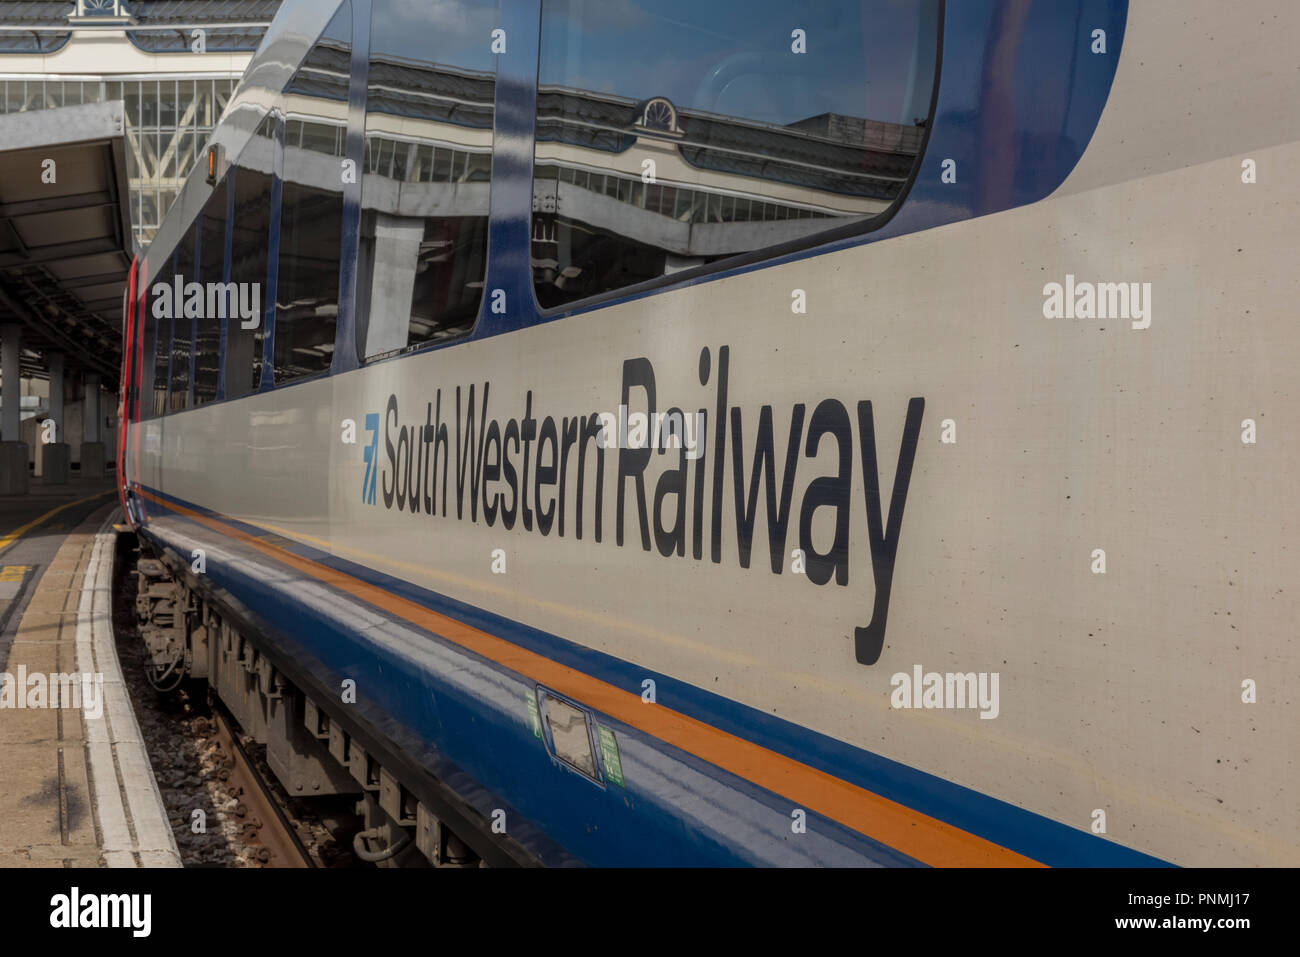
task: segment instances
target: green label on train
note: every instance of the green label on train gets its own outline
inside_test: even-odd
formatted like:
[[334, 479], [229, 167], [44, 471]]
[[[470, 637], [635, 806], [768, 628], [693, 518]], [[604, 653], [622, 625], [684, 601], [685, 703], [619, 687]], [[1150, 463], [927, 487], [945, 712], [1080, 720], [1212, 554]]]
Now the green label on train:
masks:
[[625, 787], [622, 773], [618, 747], [614, 733], [605, 727], [597, 725], [597, 727], [601, 751], [607, 780], [620, 787]]

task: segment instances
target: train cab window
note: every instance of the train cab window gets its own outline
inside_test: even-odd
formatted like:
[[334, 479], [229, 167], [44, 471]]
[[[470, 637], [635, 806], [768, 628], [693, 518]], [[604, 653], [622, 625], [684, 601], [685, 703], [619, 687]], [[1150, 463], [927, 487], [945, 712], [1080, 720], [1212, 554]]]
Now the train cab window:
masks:
[[241, 296], [241, 318], [228, 321], [224, 376], [224, 394], [227, 399], [239, 398], [256, 390], [261, 380], [263, 343], [265, 331], [268, 272], [268, 239], [270, 231], [275, 118], [268, 114], [261, 121], [227, 176], [228, 187], [234, 194], [231, 230], [230, 278]]
[[486, 264], [496, 63], [488, 41], [498, 21], [496, 0], [453, 0], [438, 4], [415, 4], [399, 0], [373, 0], [365, 129], [357, 321], [357, 354], [366, 358], [469, 333], [479, 312]]
[[543, 0], [534, 175], [532, 254], [534, 285], [542, 307], [553, 307], [747, 252], [815, 239], [818, 234], [853, 222], [868, 226], [899, 199], [918, 159], [930, 108], [938, 43], [938, 0], [837, 0], [802, 6], [775, 0], [621, 0]]
[[[188, 408], [191, 352], [193, 330], [198, 318], [184, 316], [184, 309], [180, 315], [174, 315], [171, 324], [170, 412], [180, 411]], [[191, 225], [175, 250], [173, 264], [173, 274], [180, 277], [182, 287], [194, 280], [196, 226]]]
[[278, 268], [275, 302], [274, 371], [277, 384], [328, 370], [333, 353], [338, 310], [343, 206], [341, 158], [346, 137], [351, 52], [352, 4], [345, 1], [308, 54], [284, 91], [285, 131]]
[[[218, 384], [220, 335], [223, 318], [239, 323], [239, 304], [237, 287], [225, 287], [227, 200], [227, 184], [224, 178], [211, 193], [201, 215], [198, 280], [207, 291], [204, 311], [197, 322], [197, 333], [195, 341], [195, 370], [194, 397], [196, 406], [216, 400]], [[214, 295], [212, 284], [223, 284]], [[233, 297], [227, 289], [234, 290]]]

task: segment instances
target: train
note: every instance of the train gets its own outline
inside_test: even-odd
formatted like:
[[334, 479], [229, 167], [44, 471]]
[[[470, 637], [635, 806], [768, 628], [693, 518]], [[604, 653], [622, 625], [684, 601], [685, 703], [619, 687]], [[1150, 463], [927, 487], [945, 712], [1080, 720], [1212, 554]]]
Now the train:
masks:
[[1294, 701], [1300, 676], [1295, 495], [1297, 232], [1296, 6], [1112, 0], [833, 0], [820, 4], [598, 0], [285, 0], [161, 229], [130, 273], [117, 456], [121, 506], [141, 548], [139, 604], [155, 687], [203, 678], [256, 740], [289, 794], [358, 802], [365, 859], [393, 865], [1132, 867], [1300, 864]]

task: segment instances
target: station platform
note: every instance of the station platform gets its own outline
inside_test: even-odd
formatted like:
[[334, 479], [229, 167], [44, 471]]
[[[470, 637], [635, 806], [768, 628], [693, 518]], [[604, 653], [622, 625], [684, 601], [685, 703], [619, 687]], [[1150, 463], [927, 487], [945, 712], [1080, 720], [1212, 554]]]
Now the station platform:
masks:
[[44, 486], [35, 480], [26, 496], [0, 497], [0, 724], [0, 867], [137, 867], [180, 866], [180, 859], [118, 664], [111, 610], [115, 534], [111, 523], [120, 516], [115, 491], [107, 481], [75, 480], [66, 485]]

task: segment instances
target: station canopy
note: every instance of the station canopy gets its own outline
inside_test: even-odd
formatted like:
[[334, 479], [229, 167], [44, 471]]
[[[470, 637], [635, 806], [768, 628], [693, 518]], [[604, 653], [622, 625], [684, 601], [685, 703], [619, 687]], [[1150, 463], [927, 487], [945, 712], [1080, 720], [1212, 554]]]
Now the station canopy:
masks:
[[50, 351], [64, 352], [67, 371], [101, 373], [106, 388], [116, 389], [121, 361], [124, 297], [133, 251], [125, 154], [123, 102], [113, 101], [0, 115], [0, 323], [17, 323], [23, 327], [23, 375], [46, 376], [44, 357]]

